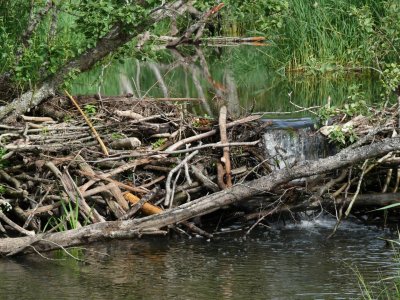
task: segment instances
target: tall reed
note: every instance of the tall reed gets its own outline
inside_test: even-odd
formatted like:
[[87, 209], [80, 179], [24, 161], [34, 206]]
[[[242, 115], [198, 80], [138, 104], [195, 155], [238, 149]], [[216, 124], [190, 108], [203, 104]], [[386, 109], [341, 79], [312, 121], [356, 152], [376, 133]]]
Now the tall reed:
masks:
[[[251, 35], [263, 34], [269, 39], [272, 46], [268, 52], [272, 65], [276, 68], [284, 67], [288, 71], [326, 72], [353, 69], [369, 69], [373, 66], [376, 66], [377, 60], [400, 61], [398, 32], [400, 17], [400, 3], [396, 0], [381, 1], [363, 0], [325, 0], [313, 1], [295, 0], [277, 1], [273, 0], [257, 1], [245, 0], [239, 3], [232, 1], [227, 9], [227, 13], [223, 14], [222, 22], [226, 25], [225, 32], [229, 34]], [[391, 44], [385, 45], [385, 41], [391, 41]]]

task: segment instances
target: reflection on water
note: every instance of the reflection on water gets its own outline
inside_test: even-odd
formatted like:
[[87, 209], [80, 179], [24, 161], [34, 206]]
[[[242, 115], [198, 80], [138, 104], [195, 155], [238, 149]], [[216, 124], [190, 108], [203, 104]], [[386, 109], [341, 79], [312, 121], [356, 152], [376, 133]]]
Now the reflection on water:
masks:
[[[327, 74], [316, 76], [307, 76], [303, 74], [293, 74], [288, 77], [272, 70], [268, 57], [264, 53], [262, 47], [240, 46], [235, 47], [203, 49], [197, 48], [187, 50], [183, 53], [173, 50], [157, 51], [158, 62], [139, 61], [135, 59], [127, 59], [120, 63], [116, 62], [104, 69], [100, 68], [80, 75], [73, 87], [74, 94], [97, 94], [100, 86], [101, 93], [107, 95], [118, 95], [130, 93], [137, 97], [149, 96], [154, 97], [190, 97], [203, 99], [200, 106], [190, 106], [195, 113], [213, 115], [225, 100], [231, 114], [253, 111], [285, 112], [299, 110], [291, 102], [302, 107], [308, 107], [327, 104], [327, 98], [331, 96], [331, 104], [336, 105], [348, 100], [348, 96], [353, 96], [351, 101], [364, 100], [370, 102], [379, 101], [380, 87], [374, 77], [357, 74]], [[359, 90], [354, 86], [361, 86]]]
[[157, 238], [114, 242], [91, 245], [84, 252], [83, 258], [90, 263], [82, 263], [69, 259], [62, 261], [47, 261], [36, 256], [30, 256], [0, 261], [0, 299], [192, 299], [338, 299], [361, 298], [356, 276], [350, 267], [357, 267], [368, 283], [395, 274], [399, 264], [393, 262], [393, 254], [378, 237], [382, 232], [345, 222], [331, 241], [326, 239], [335, 221], [323, 219], [314, 221], [303, 221], [296, 225], [277, 226], [267, 231], [254, 232], [246, 239], [242, 239], [241, 235], [220, 237], [210, 242], [200, 239]]

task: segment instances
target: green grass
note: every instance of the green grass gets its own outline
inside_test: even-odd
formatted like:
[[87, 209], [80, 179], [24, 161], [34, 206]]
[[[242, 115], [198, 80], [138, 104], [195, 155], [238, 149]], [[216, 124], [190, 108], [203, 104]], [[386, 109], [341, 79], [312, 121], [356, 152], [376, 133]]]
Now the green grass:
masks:
[[387, 300], [395, 300], [400, 299], [400, 274], [388, 278], [384, 278], [374, 283], [367, 283], [359, 271], [355, 270], [360, 289], [361, 290], [363, 299], [368, 300], [384, 299]]
[[[272, 46], [267, 52], [270, 59], [270, 65], [275, 69], [283, 68], [288, 72], [298, 71], [312, 73], [323, 73], [344, 70], [351, 68], [368, 68], [376, 65], [377, 61], [399, 61], [399, 40], [398, 36], [400, 16], [400, 3], [395, 0], [383, 1], [361, 0], [325, 0], [313, 1], [293, 0], [281, 1], [269, 0], [259, 1], [243, 0], [241, 4], [229, 3], [222, 13], [222, 19], [225, 26], [225, 33], [243, 35], [264, 35], [269, 39]], [[235, 14], [235, 8], [242, 11]]]
[[61, 199], [61, 215], [58, 217], [53, 216], [49, 218], [47, 222], [44, 227], [43, 232], [46, 232], [47, 229], [56, 227], [57, 231], [61, 232], [66, 231], [70, 229], [77, 229], [79, 226], [79, 208], [78, 204], [73, 205], [70, 201], [66, 202]]
[[[391, 299], [395, 300], [400, 299], [400, 270], [393, 276], [385, 278], [381, 278], [373, 282], [367, 282], [362, 273], [356, 268], [352, 267], [352, 269], [355, 274], [357, 278], [362, 295], [363, 299], [367, 300], [386, 299], [391, 300]], [[395, 255], [393, 259], [393, 263], [400, 264], [400, 253], [395, 248]], [[392, 243], [393, 247], [398, 247], [400, 240], [388, 241]]]

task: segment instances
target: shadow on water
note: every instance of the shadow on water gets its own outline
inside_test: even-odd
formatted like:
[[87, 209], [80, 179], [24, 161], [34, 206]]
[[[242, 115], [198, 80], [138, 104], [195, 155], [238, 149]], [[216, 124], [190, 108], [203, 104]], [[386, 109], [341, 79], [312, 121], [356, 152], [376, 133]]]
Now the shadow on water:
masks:
[[203, 100], [203, 105], [191, 107], [195, 113], [213, 115], [222, 103], [221, 98], [226, 99], [228, 108], [232, 114], [253, 111], [284, 112], [298, 110], [290, 101], [302, 107], [307, 107], [326, 104], [328, 97], [331, 97], [331, 105], [337, 105], [348, 100], [348, 96], [353, 96], [360, 87], [361, 94], [357, 92], [357, 98], [369, 102], [378, 101], [381, 89], [376, 79], [369, 74], [326, 74], [310, 76], [303, 73], [286, 76], [272, 69], [262, 47], [238, 46], [222, 48], [191, 49], [180, 52], [173, 50], [165, 50], [157, 52], [158, 58], [157, 62], [147, 62], [134, 59], [127, 59], [120, 63], [114, 63], [103, 69], [98, 69], [80, 75], [73, 86], [73, 94], [94, 94], [100, 92], [105, 95], [118, 95], [130, 93], [137, 97], [149, 96], [154, 97], [197, 97]]
[[[334, 224], [334, 219], [323, 217], [318, 219], [287, 225], [277, 225], [266, 231], [262, 230], [254, 231], [245, 240], [242, 233], [219, 236], [210, 243], [202, 239], [159, 238], [101, 243], [88, 246], [82, 253], [81, 257], [89, 263], [81, 263], [65, 256], [63, 261], [47, 261], [35, 256], [30, 256], [0, 261], [0, 299], [7, 299], [104, 299], [339, 299], [360, 298], [361, 293], [352, 267], [356, 266], [368, 282], [396, 274], [399, 266], [392, 261], [393, 251], [386, 247], [384, 242], [376, 238], [383, 232], [345, 221], [333, 239], [326, 239]], [[51, 256], [60, 257], [59, 253]]]

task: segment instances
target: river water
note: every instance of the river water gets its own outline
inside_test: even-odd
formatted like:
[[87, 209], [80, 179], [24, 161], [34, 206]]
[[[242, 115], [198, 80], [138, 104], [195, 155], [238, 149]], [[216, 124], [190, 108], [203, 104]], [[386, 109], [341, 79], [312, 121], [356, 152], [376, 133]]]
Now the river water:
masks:
[[[324, 217], [316, 220], [304, 220], [296, 224], [274, 225], [270, 228], [257, 228], [245, 238], [242, 230], [235, 233], [220, 232], [211, 242], [201, 238], [173, 237], [157, 237], [100, 243], [70, 250], [85, 262], [79, 262], [59, 251], [45, 254], [50, 260], [34, 255], [0, 260], [0, 299], [352, 299], [359, 299], [362, 295], [356, 270], [362, 275], [366, 282], [373, 284], [381, 279], [398, 274], [399, 263], [394, 260], [394, 253], [379, 237], [385, 235], [383, 231], [344, 221], [334, 238], [327, 239], [335, 223], [335, 219]], [[132, 59], [84, 74], [76, 82], [73, 89], [74, 94], [93, 94], [99, 91], [106, 95], [119, 95], [123, 93], [131, 93], [138, 97], [197, 97], [206, 99], [200, 105], [191, 107], [192, 111], [201, 115], [215, 115], [220, 105], [219, 95], [227, 98], [231, 114], [254, 111], [292, 111], [298, 109], [292, 102], [300, 106], [325, 105], [329, 96], [333, 106], [348, 99], [374, 101], [379, 90], [372, 79], [359, 76], [336, 77], [331, 75], [308, 78], [301, 76], [288, 77], [271, 70], [263, 59], [263, 49], [233, 47], [222, 50], [196, 50], [190, 55], [175, 53], [163, 53], [164, 59], [161, 63], [140, 62]], [[303, 113], [298, 117], [308, 117]]]
[[329, 97], [332, 107], [347, 101], [359, 101], [374, 102], [379, 100], [382, 91], [377, 79], [365, 74], [354, 73], [342, 74], [336, 74], [328, 73], [311, 76], [303, 73], [295, 74], [283, 74], [281, 70], [273, 70], [270, 60], [263, 47], [239, 46], [237, 47], [192, 49], [180, 52], [174, 50], [162, 51], [157, 52], [158, 62], [140, 61], [136, 59], [127, 59], [120, 63], [113, 63], [104, 68], [98, 68], [79, 76], [73, 86], [72, 93], [77, 94], [95, 94], [99, 92], [104, 95], [117, 95], [129, 93], [137, 97], [192, 97], [204, 99], [204, 103], [200, 105], [190, 104], [190, 109], [199, 115], [217, 116], [221, 103], [220, 98], [225, 99], [227, 107], [232, 115], [251, 112], [292, 112], [300, 109], [295, 106], [308, 107], [319, 105], [326, 105]]
[[158, 237], [92, 244], [82, 249], [73, 249], [71, 253], [81, 258], [86, 262], [79, 262], [60, 252], [45, 255], [55, 260], [50, 261], [35, 255], [0, 260], [0, 299], [360, 299], [362, 294], [356, 274], [356, 270], [361, 274], [367, 283], [371, 284], [381, 279], [398, 274], [399, 263], [394, 260], [393, 250], [377, 237], [385, 235], [383, 231], [344, 221], [334, 238], [326, 239], [335, 223], [333, 219], [324, 217], [319, 219], [284, 225], [275, 225], [271, 228], [258, 228], [245, 238], [243, 232], [221, 234], [211, 241], [200, 238]]

